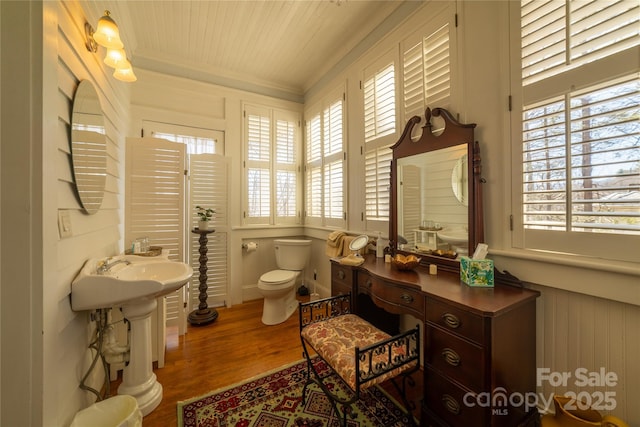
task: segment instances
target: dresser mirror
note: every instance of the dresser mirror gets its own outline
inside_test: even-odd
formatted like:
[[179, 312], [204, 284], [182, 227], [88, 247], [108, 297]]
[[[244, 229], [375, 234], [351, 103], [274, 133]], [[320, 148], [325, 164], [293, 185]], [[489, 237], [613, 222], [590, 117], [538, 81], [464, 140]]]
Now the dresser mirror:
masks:
[[425, 263], [436, 263], [458, 269], [458, 256], [471, 254], [478, 243], [483, 242], [484, 236], [480, 181], [480, 157], [478, 144], [474, 139], [475, 124], [460, 124], [446, 109], [436, 108], [432, 110], [427, 108], [421, 134], [417, 136], [414, 128], [422, 119], [415, 115], [408, 122], [399, 141], [392, 146], [391, 188], [390, 244], [393, 251], [419, 254]]
[[71, 129], [71, 138], [70, 142], [74, 181], [80, 201], [85, 211], [89, 214], [97, 213], [102, 204], [106, 180], [107, 159], [106, 144], [106, 138], [103, 114], [97, 92], [91, 82], [87, 80], [82, 80], [79, 85], [74, 96]]

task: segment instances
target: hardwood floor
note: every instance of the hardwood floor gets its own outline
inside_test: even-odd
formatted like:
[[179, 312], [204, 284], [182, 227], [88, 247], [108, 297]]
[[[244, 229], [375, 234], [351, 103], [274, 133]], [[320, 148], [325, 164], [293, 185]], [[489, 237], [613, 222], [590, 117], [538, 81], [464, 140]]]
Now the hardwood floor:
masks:
[[[219, 316], [214, 323], [203, 326], [188, 326], [188, 333], [179, 337], [175, 331], [169, 330], [164, 368], [153, 370], [163, 388], [163, 399], [159, 406], [142, 420], [144, 427], [164, 427], [177, 425], [177, 402], [205, 394], [214, 390], [240, 382], [302, 359], [302, 349], [299, 336], [298, 318], [297, 311], [284, 323], [273, 326], [263, 325], [261, 321], [262, 307], [262, 300], [257, 300], [227, 308], [218, 308]], [[121, 371], [118, 378], [110, 384], [113, 395], [121, 381]], [[416, 403], [415, 416], [419, 416], [419, 399], [414, 396]], [[422, 388], [421, 375], [417, 375], [418, 390]], [[393, 394], [391, 388], [384, 387]]]

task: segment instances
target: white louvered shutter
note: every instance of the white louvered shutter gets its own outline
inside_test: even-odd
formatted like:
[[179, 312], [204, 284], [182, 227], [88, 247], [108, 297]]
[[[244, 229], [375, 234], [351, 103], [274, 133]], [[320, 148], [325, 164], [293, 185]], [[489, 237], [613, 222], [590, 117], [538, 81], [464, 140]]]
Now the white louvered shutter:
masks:
[[371, 230], [384, 229], [389, 217], [390, 197], [390, 172], [392, 153], [389, 147], [395, 142], [396, 128], [395, 62], [389, 58], [394, 55], [386, 55], [364, 70], [364, 83], [363, 87], [364, 97], [365, 158], [365, 175], [364, 180], [366, 229]]
[[[229, 232], [228, 219], [228, 162], [226, 157], [214, 154], [191, 154], [189, 158], [189, 174], [191, 225], [190, 230], [197, 227], [198, 218], [195, 213], [195, 205], [214, 209], [215, 212], [208, 226], [216, 231], [207, 235], [207, 305], [211, 307], [223, 306], [228, 299], [228, 286], [229, 282], [228, 271], [228, 236]], [[190, 284], [189, 312], [198, 308], [199, 302], [199, 261], [200, 253], [199, 234], [190, 233], [190, 241], [189, 262], [195, 271]]]
[[[156, 138], [128, 138], [126, 142], [125, 205], [125, 245], [130, 245], [136, 238], [148, 237], [151, 246], [159, 246], [169, 251], [169, 259], [186, 263], [184, 255], [184, 236], [185, 224], [184, 217], [185, 195], [185, 145]], [[165, 297], [166, 305], [166, 326], [179, 326], [183, 314], [180, 290]]]
[[517, 125], [521, 127], [522, 184], [520, 188], [520, 225], [514, 237], [514, 246], [631, 261], [637, 260], [637, 256], [629, 251], [640, 233], [640, 149], [637, 142], [640, 138], [640, 66], [640, 2], [624, 0], [620, 1], [522, 1], [520, 11], [521, 64], [519, 80], [522, 92], [522, 114]]
[[323, 148], [324, 210], [325, 225], [336, 227], [344, 227], [345, 221], [345, 193], [344, 178], [345, 174], [344, 143], [343, 93], [338, 93], [331, 97], [331, 102], [323, 110]]
[[414, 165], [405, 165], [400, 169], [401, 173], [399, 190], [400, 190], [399, 198], [401, 205], [397, 210], [403, 214], [398, 217], [398, 231], [407, 241], [410, 246], [416, 246], [416, 234], [415, 230], [419, 229], [421, 222], [421, 216], [422, 208], [421, 203], [422, 197], [421, 174], [421, 168]]
[[300, 217], [298, 209], [300, 196], [300, 175], [299, 167], [300, 163], [299, 144], [299, 122], [297, 116], [282, 111], [274, 111], [274, 143], [275, 147], [274, 160], [275, 175], [274, 180], [275, 188], [272, 192], [275, 196], [275, 224], [294, 224], [299, 222]]
[[323, 201], [322, 154], [322, 138], [321, 117], [318, 112], [306, 121], [306, 155], [305, 164], [306, 184], [305, 189], [306, 193], [305, 208], [306, 212], [305, 217], [306, 224], [313, 225], [321, 225], [323, 213], [322, 206]]
[[269, 112], [266, 108], [248, 107], [246, 109], [245, 127], [246, 141], [246, 167], [247, 195], [245, 221], [249, 223], [269, 224], [271, 213], [271, 145], [270, 135], [271, 121]]

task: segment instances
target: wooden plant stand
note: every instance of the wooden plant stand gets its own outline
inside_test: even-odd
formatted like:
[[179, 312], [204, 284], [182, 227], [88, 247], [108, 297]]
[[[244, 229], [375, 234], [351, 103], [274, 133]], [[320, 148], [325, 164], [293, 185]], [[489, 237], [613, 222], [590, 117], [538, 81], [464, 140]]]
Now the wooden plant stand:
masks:
[[188, 320], [191, 325], [205, 325], [214, 322], [218, 316], [218, 312], [213, 308], [209, 308], [207, 304], [207, 278], [207, 269], [208, 271], [207, 263], [208, 259], [207, 255], [208, 249], [207, 247], [208, 239], [207, 235], [214, 232], [214, 230], [202, 230], [196, 228], [191, 231], [192, 233], [199, 234], [199, 251], [200, 255], [199, 260], [200, 265], [199, 270], [199, 300], [200, 302], [197, 310], [192, 311], [188, 316]]

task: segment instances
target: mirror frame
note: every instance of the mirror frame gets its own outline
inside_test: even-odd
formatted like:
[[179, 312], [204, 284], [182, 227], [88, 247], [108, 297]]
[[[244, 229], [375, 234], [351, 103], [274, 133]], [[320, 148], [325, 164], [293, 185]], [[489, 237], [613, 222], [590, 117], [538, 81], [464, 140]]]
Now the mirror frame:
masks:
[[[81, 80], [76, 89], [72, 106], [70, 132], [70, 147], [73, 177], [77, 196], [85, 212], [90, 215], [98, 212], [103, 202], [107, 171], [107, 147], [104, 115], [98, 94], [92, 82], [88, 80]], [[82, 130], [89, 125], [95, 128], [102, 128], [102, 133], [95, 130]], [[93, 118], [90, 120], [84, 120], [89, 117]]]
[[[422, 119], [418, 116], [414, 116], [408, 121], [398, 142], [391, 147], [393, 154], [391, 169], [391, 181], [389, 234], [391, 251], [395, 254], [399, 251], [397, 246], [398, 236], [398, 182], [398, 160], [406, 157], [433, 151], [462, 144], [467, 144], [467, 157], [472, 160], [467, 162], [469, 181], [468, 193], [469, 197], [468, 209], [469, 255], [473, 253], [478, 243], [484, 242], [484, 227], [481, 182], [481, 162], [478, 142], [474, 140], [474, 130], [477, 124], [461, 124], [452, 116], [450, 112], [442, 108], [427, 108], [425, 112], [425, 123], [422, 127], [422, 134], [417, 140], [411, 137], [413, 129]], [[422, 260], [421, 264], [425, 265], [433, 263], [459, 271], [459, 261], [427, 254], [421, 254]], [[432, 117], [441, 117], [444, 122], [444, 129], [439, 135], [434, 135], [433, 130]]]

